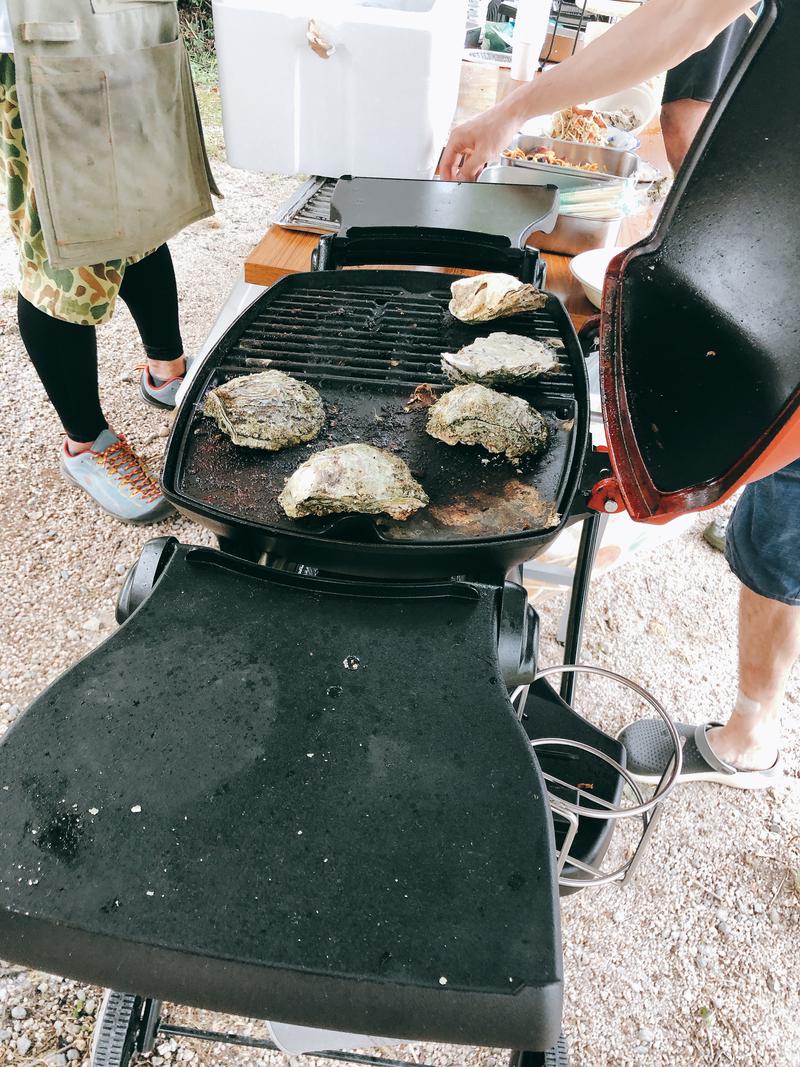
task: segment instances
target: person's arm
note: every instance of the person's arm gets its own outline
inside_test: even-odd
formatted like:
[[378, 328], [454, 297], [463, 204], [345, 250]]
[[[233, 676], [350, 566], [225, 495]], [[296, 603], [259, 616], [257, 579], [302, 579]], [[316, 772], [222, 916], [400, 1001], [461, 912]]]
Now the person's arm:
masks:
[[486, 163], [498, 158], [527, 119], [629, 88], [675, 66], [710, 43], [722, 30], [752, 6], [752, 0], [649, 0], [636, 11], [623, 19], [585, 48], [517, 89], [488, 112], [456, 128], [451, 135], [440, 164], [440, 176], [446, 180], [475, 180]]

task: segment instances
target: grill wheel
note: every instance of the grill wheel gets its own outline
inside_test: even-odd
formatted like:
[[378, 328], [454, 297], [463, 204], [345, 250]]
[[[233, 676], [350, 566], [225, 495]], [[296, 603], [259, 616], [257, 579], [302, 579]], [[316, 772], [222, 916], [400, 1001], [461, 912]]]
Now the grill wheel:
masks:
[[132, 995], [109, 990], [105, 995], [100, 1010], [95, 1028], [91, 1056], [91, 1067], [128, 1067], [138, 1055], [137, 1040], [141, 1024], [142, 1006], [142, 998]]
[[537, 1052], [525, 1050], [512, 1052], [509, 1062], [509, 1067], [569, 1067], [569, 1053], [566, 1035], [562, 1032], [556, 1045], [545, 1052]]

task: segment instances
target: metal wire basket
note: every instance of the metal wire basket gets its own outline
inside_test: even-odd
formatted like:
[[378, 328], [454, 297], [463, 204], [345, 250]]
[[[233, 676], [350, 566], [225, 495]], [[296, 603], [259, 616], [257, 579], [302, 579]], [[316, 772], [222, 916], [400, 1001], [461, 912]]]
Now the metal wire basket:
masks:
[[[661, 812], [663, 803], [677, 784], [682, 765], [682, 742], [673, 722], [659, 701], [635, 682], [605, 668], [584, 664], [548, 666], [538, 672], [534, 681], [568, 673], [600, 676], [631, 690], [653, 709], [665, 724], [674, 752], [651, 796], [647, 798], [628, 770], [610, 756], [593, 746], [570, 738], [548, 737], [532, 739], [531, 744], [536, 749], [558, 746], [576, 749], [613, 768], [633, 794], [635, 802], [614, 804], [551, 774], [543, 772], [553, 818], [567, 823], [566, 835], [557, 851], [557, 873], [560, 886], [572, 889], [602, 886], [617, 882], [625, 883], [638, 865]], [[614, 822], [626, 819], [640, 819], [641, 832], [636, 846], [624, 862], [608, 870], [604, 869], [602, 858], [597, 864], [587, 863], [572, 853], [581, 818]], [[517, 688], [512, 695], [512, 702], [521, 719], [529, 688], [526, 684]], [[579, 874], [564, 873], [567, 868]], [[574, 798], [566, 800], [564, 791]]]

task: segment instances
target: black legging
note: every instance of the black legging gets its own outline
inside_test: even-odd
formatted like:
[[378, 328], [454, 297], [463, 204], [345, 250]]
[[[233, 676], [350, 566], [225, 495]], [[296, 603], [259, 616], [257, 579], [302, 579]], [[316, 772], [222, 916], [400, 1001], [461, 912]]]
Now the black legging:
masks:
[[[95, 327], [78, 325], [54, 318], [39, 310], [20, 294], [18, 298], [18, 321], [23, 342], [67, 435], [74, 441], [93, 442], [107, 425], [99, 401], [96, 332]], [[126, 268], [120, 292], [135, 321], [148, 357], [158, 360], [178, 359], [183, 353], [178, 317], [177, 291], [174, 270], [168, 247], [163, 245], [148, 257]]]

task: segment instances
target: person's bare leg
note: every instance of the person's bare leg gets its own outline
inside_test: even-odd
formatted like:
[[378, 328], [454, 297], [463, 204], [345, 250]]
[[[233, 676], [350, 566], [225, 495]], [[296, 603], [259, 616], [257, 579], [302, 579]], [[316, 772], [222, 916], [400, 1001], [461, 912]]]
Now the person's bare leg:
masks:
[[779, 747], [781, 705], [789, 675], [795, 662], [800, 658], [800, 606], [794, 606], [763, 597], [742, 586], [740, 594], [739, 617], [739, 695], [729, 721], [723, 726], [709, 731], [708, 738], [714, 750], [721, 759], [738, 767], [754, 769], [767, 769], [775, 764]]
[[186, 371], [186, 362], [184, 356], [171, 360], [156, 360], [148, 357], [147, 364], [151, 375], [158, 380], [163, 381], [168, 381], [176, 377], [184, 375]]
[[710, 107], [710, 103], [686, 98], [661, 105], [660, 121], [667, 157], [673, 172], [677, 173]]

